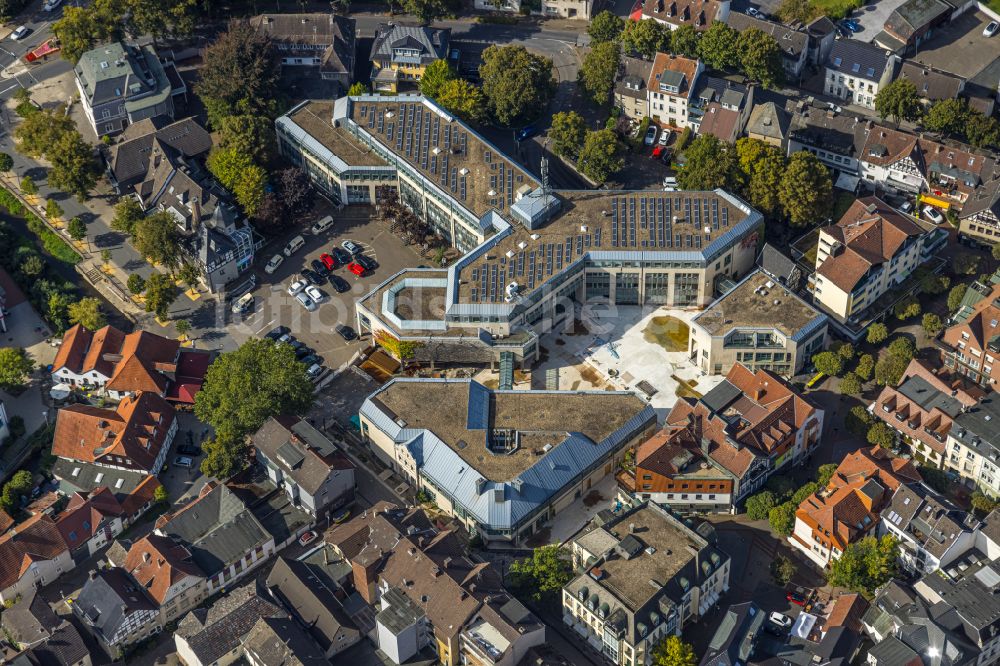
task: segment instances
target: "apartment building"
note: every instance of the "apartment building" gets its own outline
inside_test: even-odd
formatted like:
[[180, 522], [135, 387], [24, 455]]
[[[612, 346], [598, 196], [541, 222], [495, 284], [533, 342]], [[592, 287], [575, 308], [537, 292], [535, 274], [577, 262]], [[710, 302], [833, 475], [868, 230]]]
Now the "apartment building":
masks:
[[988, 389], [996, 383], [1000, 370], [994, 371], [996, 358], [1000, 355], [1000, 284], [992, 282], [988, 284], [975, 283], [968, 289], [964, 300], [972, 303], [957, 311], [940, 339], [945, 366], [956, 373], [963, 376]]
[[853, 104], [874, 110], [874, 98], [881, 88], [889, 84], [892, 80], [898, 58], [881, 47], [858, 40], [850, 39], [841, 39], [835, 41], [825, 65], [825, 92]]
[[263, 14], [252, 18], [251, 25], [271, 39], [272, 46], [276, 50], [283, 68], [318, 68], [321, 79], [336, 82], [346, 91], [354, 77], [356, 32], [354, 19], [330, 13]]
[[[540, 6], [531, 7], [533, 12], [548, 18], [562, 18], [582, 20], [592, 20], [595, 7], [593, 0], [541, 0]], [[521, 13], [526, 3], [522, 0], [500, 0], [496, 2], [489, 0], [474, 0], [474, 8], [480, 11], [494, 12], [499, 11], [511, 13]]]
[[73, 561], [78, 564], [95, 554], [130, 526], [155, 503], [155, 490], [162, 486], [154, 477], [150, 476], [138, 488], [122, 500], [118, 499], [107, 485], [89, 493], [79, 492], [71, 494], [65, 508], [57, 517], [57, 527], [70, 550]]
[[788, 156], [804, 149], [811, 152], [830, 170], [836, 187], [850, 191], [856, 190], [860, 173], [859, 160], [869, 124], [858, 116], [828, 108], [819, 103], [810, 104], [802, 103], [789, 103], [785, 110], [791, 114], [787, 144]]
[[946, 498], [938, 494], [922, 483], [900, 485], [893, 494], [889, 503], [881, 512], [881, 530], [897, 537], [900, 544], [900, 558], [906, 570], [921, 574], [930, 574], [943, 569], [949, 569], [952, 563], [975, 545], [981, 523], [973, 513], [963, 511]]
[[767, 102], [754, 105], [749, 116], [746, 131], [748, 137], [759, 140], [779, 148], [784, 153], [787, 149], [789, 137], [791, 117], [786, 111], [773, 102]]
[[726, 374], [738, 362], [752, 370], [765, 369], [787, 378], [798, 373], [815, 353], [825, 348], [827, 339], [828, 317], [803, 300], [793, 291], [763, 271], [759, 270], [750, 274], [691, 320], [689, 347], [690, 358], [704, 371], [710, 374]]
[[753, 85], [745, 85], [717, 77], [702, 75], [696, 81], [694, 95], [688, 107], [688, 124], [697, 134], [711, 134], [723, 141], [733, 144], [743, 132], [753, 107], [754, 89]]
[[612, 664], [643, 666], [652, 663], [652, 650], [663, 638], [680, 635], [685, 626], [699, 619], [714, 606], [729, 588], [730, 557], [717, 547], [714, 531], [707, 523], [690, 526], [673, 515], [669, 510], [651, 502], [646, 502], [606, 521], [597, 518], [593, 527], [574, 540], [571, 547], [576, 577], [562, 588], [563, 622]]
[[1000, 405], [992, 393], [976, 405], [959, 414], [956, 418], [947, 438], [947, 448], [944, 468], [948, 471], [955, 473], [966, 486], [976, 488], [993, 497], [1000, 497], [1000, 431], [995, 424], [1000, 423]]
[[730, 0], [644, 0], [640, 12], [634, 10], [630, 16], [635, 20], [651, 19], [665, 25], [672, 31], [684, 25], [690, 25], [699, 31], [705, 30], [715, 21], [726, 22], [730, 14], [731, 4]]
[[958, 214], [959, 224], [959, 238], [970, 239], [984, 245], [992, 245], [1000, 241], [1000, 175], [995, 171], [981, 186], [971, 192]]
[[952, 16], [957, 4], [943, 0], [907, 0], [892, 10], [884, 23], [883, 30], [874, 36], [875, 44], [896, 54], [901, 54], [911, 51], [918, 52], [921, 44], [933, 36], [935, 28], [948, 22]]
[[837, 223], [820, 229], [816, 262], [815, 283], [813, 287], [814, 302], [831, 315], [833, 324], [859, 321], [867, 309], [889, 290], [903, 283], [911, 273], [943, 244], [935, 232], [929, 231], [876, 197], [868, 197], [855, 201]]
[[621, 110], [623, 115], [635, 121], [640, 121], [645, 117], [649, 116], [649, 90], [646, 86], [650, 80], [653, 66], [652, 62], [646, 59], [623, 56], [620, 63], [614, 87], [614, 103]]
[[773, 38], [780, 48], [786, 82], [796, 82], [800, 79], [808, 57], [809, 36], [806, 32], [772, 21], [751, 16], [742, 12], [731, 12], [726, 20], [729, 26], [740, 33], [751, 28], [757, 29]]
[[74, 565], [70, 550], [52, 517], [45, 512], [35, 514], [15, 526], [10, 526], [0, 537], [0, 602], [6, 602], [26, 594], [31, 590], [54, 582], [60, 575], [73, 569]]
[[90, 633], [109, 657], [116, 659], [130, 646], [161, 632], [162, 626], [156, 621], [157, 613], [156, 606], [143, 589], [122, 569], [114, 567], [90, 572], [90, 576], [74, 599], [70, 607], [84, 629]]
[[371, 51], [373, 91], [395, 93], [399, 90], [401, 82], [404, 86], [416, 86], [428, 65], [435, 61], [449, 58], [450, 29], [438, 29], [421, 26], [407, 26], [391, 23], [379, 24], [376, 29]]
[[843, 553], [847, 546], [876, 531], [882, 510], [890, 503], [893, 495], [901, 485], [921, 482], [920, 474], [909, 461], [893, 457], [889, 451], [876, 446], [869, 449], [860, 449], [848, 455], [842, 460], [827, 486], [802, 501], [796, 511], [794, 531], [787, 541], [819, 566], [824, 567]]
[[656, 421], [655, 412], [632, 392], [507, 391], [491, 390], [473, 380], [394, 379], [366, 399], [359, 413], [362, 436], [379, 459], [416, 487], [431, 495], [440, 510], [464, 523], [469, 531], [485, 539], [517, 543], [536, 532], [593, 485], [615, 472], [627, 449], [650, 434]]
[[966, 78], [911, 60], [903, 60], [899, 65], [896, 79], [906, 79], [913, 83], [922, 102], [926, 108], [937, 101], [958, 98], [965, 88]]
[[654, 121], [673, 128], [681, 129], [691, 126], [688, 119], [690, 102], [693, 98], [698, 77], [704, 70], [704, 64], [698, 59], [693, 59], [669, 53], [656, 53], [646, 86], [648, 91], [649, 101], [648, 115]]

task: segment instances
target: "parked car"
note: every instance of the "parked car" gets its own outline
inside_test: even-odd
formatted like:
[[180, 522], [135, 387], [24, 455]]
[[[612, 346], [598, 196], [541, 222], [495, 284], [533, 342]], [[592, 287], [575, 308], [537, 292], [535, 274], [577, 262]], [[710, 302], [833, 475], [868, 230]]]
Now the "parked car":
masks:
[[672, 131], [665, 129], [661, 132], [658, 144], [662, 146], [666, 146], [669, 142], [672, 135]]
[[325, 283], [325, 278], [309, 268], [306, 268], [299, 272], [307, 281], [313, 285], [318, 286]]
[[304, 348], [308, 348], [306, 344], [302, 341], [293, 339], [288, 343], [291, 348], [295, 351]]
[[348, 282], [339, 276], [334, 274], [331, 274], [328, 279], [330, 284], [337, 293], [344, 293], [350, 290], [350, 286]]
[[795, 592], [786, 592], [786, 599], [790, 602], [797, 605], [801, 606], [805, 606], [807, 602], [807, 597], [801, 593]]
[[62, 5], [63, 0], [46, 0], [43, 6], [43, 10], [47, 12], [53, 11]]
[[288, 287], [287, 293], [291, 296], [295, 296], [304, 290], [307, 285], [307, 282], [302, 280], [296, 280]]
[[323, 366], [317, 363], [309, 366], [307, 370], [307, 374], [310, 378], [314, 378], [320, 375], [323, 370]]
[[676, 176], [666, 176], [663, 180], [663, 185], [665, 188], [670, 187], [676, 189], [678, 186], [678, 182]]
[[296, 359], [301, 360], [312, 355], [314, 351], [306, 345], [295, 350]]
[[285, 333], [279, 337], [278, 342], [287, 344], [291, 344], [295, 342], [295, 337], [289, 333]]
[[521, 142], [531, 138], [537, 134], [538, 130], [536, 126], [532, 125], [528, 125], [517, 131], [516, 136], [516, 141]]
[[997, 33], [1000, 28], [1000, 24], [996, 21], [992, 21], [983, 29], [983, 36], [987, 37], [991, 37]]
[[363, 254], [359, 254], [355, 256], [355, 262], [359, 264], [367, 271], [374, 271], [378, 267], [378, 263], [373, 259], [370, 258]]
[[335, 327], [335, 331], [345, 340], [349, 342], [357, 338], [357, 335], [353, 328], [343, 324], [339, 324]]
[[334, 223], [332, 216], [325, 216], [311, 226], [310, 230], [312, 234], [317, 235], [329, 229]]
[[355, 262], [352, 262], [348, 265], [348, 269], [350, 272], [358, 277], [362, 277], [366, 272], [365, 268], [359, 263]]
[[305, 289], [305, 293], [313, 300], [317, 303], [321, 302], [325, 300], [325, 296], [321, 290], [314, 286], [310, 286]]
[[303, 247], [305, 243], [304, 239], [300, 234], [288, 242], [283, 250], [284, 256], [289, 257]]
[[324, 359], [316, 354], [310, 354], [298, 360], [304, 365], [308, 368], [314, 365], [322, 365]]
[[284, 262], [284, 258], [281, 254], [277, 254], [272, 256], [265, 266], [264, 270], [266, 274], [273, 274], [278, 267]]
[[233, 302], [231, 309], [233, 314], [242, 314], [253, 309], [254, 301], [254, 295], [247, 293], [240, 297], [240, 298]]
[[18, 41], [22, 39], [28, 35], [31, 30], [26, 26], [22, 25], [17, 28], [11, 33], [10, 38], [14, 41]]
[[300, 293], [295, 296], [296, 299], [306, 310], [311, 312], [317, 310], [317, 305], [309, 296], [304, 293]]
[[323, 261], [317, 259], [313, 259], [310, 263], [312, 270], [317, 274], [325, 278], [329, 274], [329, 270]]
[[744, 12], [749, 16], [760, 19], [763, 18], [763, 14], [755, 8], [749, 6]]
[[320, 257], [320, 261], [326, 269], [327, 272], [333, 271], [338, 267], [338, 263], [334, 257], [327, 253], [323, 253]]
[[934, 224], [939, 225], [944, 222], [944, 218], [940, 212], [934, 207], [926, 204], [922, 210], [925, 217]]
[[177, 456], [174, 461], [174, 465], [180, 467], [191, 468], [193, 465], [193, 461], [191, 457], [183, 456]]
[[656, 145], [653, 149], [651, 155], [651, 159], [662, 159], [667, 150], [666, 148], [660, 145]]
[[299, 546], [306, 546], [317, 538], [317, 534], [314, 530], [309, 530], [301, 535], [298, 540]]
[[900, 205], [898, 209], [901, 212], [905, 214], [910, 214], [914, 209], [914, 204], [911, 200], [907, 200]]
[[770, 613], [768, 617], [769, 621], [782, 628], [786, 629], [792, 626], [793, 622], [791, 618], [779, 612], [775, 611]]
[[277, 341], [283, 336], [287, 335], [291, 331], [285, 326], [279, 326], [266, 333], [265, 337], [272, 340]]
[[356, 243], [350, 240], [345, 240], [341, 243], [341, 247], [348, 252], [352, 256], [359, 254], [363, 251], [362, 247]]
[[197, 456], [201, 454], [201, 449], [195, 446], [186, 444], [178, 445], [177, 452], [184, 456], [193, 457]]
[[652, 146], [656, 142], [658, 131], [658, 127], [655, 125], [650, 125], [648, 129], [644, 138], [644, 144], [648, 146]]
[[350, 509], [343, 509], [340, 513], [336, 514], [332, 519], [332, 524], [340, 524], [346, 521], [351, 515]]
[[845, 18], [840, 23], [848, 30], [853, 33], [861, 32], [862, 28], [860, 24], [857, 20]]
[[344, 249], [339, 247], [332, 247], [331, 252], [338, 265], [345, 265], [351, 261], [352, 255]]

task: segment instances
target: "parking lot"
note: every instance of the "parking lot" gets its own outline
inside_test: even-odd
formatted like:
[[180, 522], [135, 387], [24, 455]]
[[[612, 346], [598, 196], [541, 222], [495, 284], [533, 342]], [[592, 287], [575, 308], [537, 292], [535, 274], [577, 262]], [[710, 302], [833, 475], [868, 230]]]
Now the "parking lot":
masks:
[[[918, 62], [971, 79], [1000, 58], [1000, 37], [986, 37], [982, 34], [985, 27], [991, 20], [987, 15], [979, 11], [968, 11], [937, 30], [931, 39], [921, 44], [919, 51], [912, 59]], [[995, 80], [990, 83], [991, 88], [997, 84]]]
[[[279, 325], [288, 327], [296, 338], [312, 348], [323, 360], [323, 365], [334, 370], [346, 364], [367, 341], [358, 339], [348, 342], [334, 331], [338, 324], [355, 327], [355, 301], [382, 281], [402, 268], [422, 265], [430, 261], [419, 256], [415, 247], [404, 246], [383, 224], [370, 219], [371, 209], [354, 206], [333, 214], [334, 225], [316, 237], [309, 232], [309, 227], [323, 215], [319, 214], [282, 238], [274, 241], [258, 253], [254, 309], [243, 316], [230, 314], [232, 335], [240, 340], [261, 336]], [[317, 258], [349, 239], [362, 247], [364, 255], [376, 261], [377, 268], [360, 277], [354, 276], [344, 265], [332, 271], [350, 284], [350, 291], [338, 294], [329, 283], [319, 287], [323, 297], [315, 311], [309, 312], [287, 291], [290, 284], [301, 277], [299, 272]], [[263, 267], [274, 254], [281, 254], [286, 243], [295, 235], [302, 235], [306, 245], [282, 262], [272, 275], [265, 274]]]

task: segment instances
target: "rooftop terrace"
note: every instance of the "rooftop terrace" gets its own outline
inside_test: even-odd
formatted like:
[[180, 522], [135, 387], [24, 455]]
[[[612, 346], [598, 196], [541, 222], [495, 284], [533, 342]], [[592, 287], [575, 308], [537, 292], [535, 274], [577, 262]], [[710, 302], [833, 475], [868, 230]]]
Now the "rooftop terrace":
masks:
[[793, 336], [815, 319], [820, 313], [763, 272], [757, 271], [749, 276], [728, 293], [721, 297], [693, 320], [713, 336], [724, 336], [734, 329], [743, 328], [774, 328], [786, 336]]
[[350, 166], [386, 166], [386, 162], [371, 150], [358, 141], [344, 128], [334, 126], [332, 122], [333, 110], [333, 101], [308, 101], [291, 112], [288, 117], [311, 137]]

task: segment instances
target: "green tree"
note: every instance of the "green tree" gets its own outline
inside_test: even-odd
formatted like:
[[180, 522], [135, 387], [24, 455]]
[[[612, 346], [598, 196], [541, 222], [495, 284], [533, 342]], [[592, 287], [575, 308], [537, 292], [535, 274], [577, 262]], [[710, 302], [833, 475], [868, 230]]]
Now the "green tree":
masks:
[[522, 46], [514, 45], [503, 46], [491, 45], [482, 54], [483, 63], [479, 68], [482, 90], [486, 97], [489, 113], [502, 125], [511, 126], [535, 116], [547, 106], [555, 89], [552, 60], [533, 54]]
[[14, 164], [13, 159], [11, 155], [7, 153], [0, 152], [0, 173], [9, 173], [13, 170]]
[[921, 324], [923, 329], [928, 336], [934, 337], [943, 329], [943, 323], [940, 317], [934, 313], [924, 313]]
[[58, 218], [63, 215], [63, 210], [59, 204], [55, 199], [49, 198], [46, 203], [46, 217], [50, 219]]
[[247, 463], [248, 451], [245, 442], [241, 440], [222, 442], [215, 438], [209, 438], [201, 445], [205, 456], [200, 465], [200, 470], [205, 476], [220, 479], [227, 479], [243, 469]]
[[906, 78], [901, 77], [881, 88], [875, 97], [874, 102], [875, 108], [881, 119], [892, 118], [897, 127], [901, 120], [913, 121], [920, 117], [922, 108], [919, 96], [916, 87], [913, 82]]
[[887, 449], [892, 448], [895, 442], [895, 433], [889, 426], [882, 421], [876, 421], [870, 428], [866, 436], [868, 443], [882, 447]]
[[888, 351], [889, 355], [898, 358], [907, 363], [914, 358], [916, 351], [914, 343], [909, 338], [903, 337], [898, 337], [892, 341], [888, 347]]
[[14, 135], [18, 151], [25, 155], [35, 158], [48, 154], [51, 150], [64, 136], [75, 134], [79, 136], [75, 129], [71, 117], [62, 114], [60, 108], [60, 112], [40, 111], [24, 118], [14, 131]]
[[112, 253], [110, 249], [102, 249], [100, 253], [101, 258], [104, 265], [108, 265], [110, 262], [112, 257]]
[[683, 190], [710, 190], [718, 188], [733, 190], [738, 177], [738, 163], [735, 148], [710, 134], [703, 134], [694, 139], [684, 152], [686, 164], [678, 176], [678, 182]]
[[7, 513], [15, 513], [20, 507], [21, 498], [29, 493], [33, 484], [33, 478], [31, 473], [26, 470], [20, 470], [13, 475], [10, 481], [4, 484], [0, 498], [0, 504]]
[[621, 37], [622, 48], [627, 53], [636, 53], [647, 59], [652, 59], [656, 52], [663, 50], [664, 46], [669, 43], [670, 39], [669, 29], [664, 28], [660, 23], [654, 20], [642, 20], [638, 21], [628, 20]]
[[779, 555], [770, 565], [772, 576], [776, 584], [783, 586], [788, 584], [797, 571], [794, 563], [788, 558], [783, 555]]
[[819, 466], [817, 474], [817, 483], [820, 488], [826, 488], [836, 471], [838, 465], [834, 463], [830, 463]]
[[127, 287], [130, 292], [135, 295], [141, 294], [145, 289], [145, 279], [137, 273], [131, 273], [127, 281]]
[[920, 287], [922, 292], [932, 295], [936, 295], [941, 294], [948, 290], [951, 284], [950, 278], [933, 274], [928, 274], [921, 279]]
[[616, 42], [603, 42], [593, 46], [584, 58], [579, 74], [581, 84], [592, 101], [599, 105], [605, 104], [610, 98], [620, 60], [620, 45]]
[[830, 376], [839, 376], [842, 372], [844, 368], [844, 359], [839, 355], [830, 351], [826, 351], [815, 354], [812, 358], [813, 363], [816, 367], [817, 371]]
[[861, 381], [858, 375], [853, 372], [848, 372], [841, 381], [840, 386], [840, 390], [842, 394], [851, 395], [857, 395], [861, 393], [862, 385]]
[[653, 666], [697, 666], [698, 660], [691, 645], [685, 642], [678, 636], [671, 635], [663, 639], [654, 647], [651, 655]]
[[698, 55], [708, 66], [714, 69], [727, 69], [734, 68], [740, 63], [740, 56], [737, 45], [740, 34], [723, 21], [715, 21], [702, 35], [698, 47]]
[[559, 594], [564, 586], [572, 580], [573, 574], [571, 562], [559, 545], [554, 544], [534, 549], [531, 557], [511, 562], [509, 572], [511, 583], [517, 589], [530, 594], [535, 601], [540, 601], [547, 597]]
[[997, 506], [997, 501], [981, 491], [977, 489], [972, 494], [970, 500], [972, 508], [982, 517], [992, 512]]
[[595, 44], [614, 41], [618, 40], [624, 29], [625, 25], [624, 20], [608, 10], [604, 10], [593, 17], [587, 29], [587, 32], [591, 39], [591, 44]]
[[552, 142], [552, 149], [558, 155], [572, 159], [576, 159], [583, 145], [587, 130], [585, 121], [581, 115], [574, 111], [564, 111], [555, 113], [552, 118], [551, 128], [548, 133], [548, 137]]
[[166, 488], [161, 485], [156, 488], [154, 492], [154, 501], [159, 504], [169, 504], [169, 496]]
[[880, 344], [888, 338], [888, 328], [884, 323], [878, 322], [870, 325], [868, 330], [866, 339], [869, 344]]
[[440, 105], [467, 121], [481, 122], [487, 118], [487, 101], [481, 88], [463, 79], [456, 78], [444, 84], [441, 89], [437, 100]]
[[850, 409], [848, 414], [845, 418], [845, 424], [849, 432], [859, 437], [865, 436], [870, 426], [875, 420], [873, 416], [867, 411], [863, 405], [856, 405]]
[[31, 176], [26, 176], [21, 180], [20, 187], [21, 191], [26, 195], [33, 195], [37, 194], [38, 190], [37, 186]]
[[123, 3], [118, 0], [96, 0], [89, 7], [66, 6], [63, 10], [62, 17], [52, 25], [52, 31], [60, 41], [61, 48], [60, 55], [75, 65], [83, 54], [101, 43], [116, 40], [122, 36], [124, 25], [122, 18], [124, 11]]
[[698, 58], [699, 34], [692, 24], [686, 23], [675, 30], [670, 31], [670, 48], [673, 53], [683, 55], [689, 58]]
[[191, 329], [190, 322], [186, 319], [180, 319], [174, 322], [177, 331], [180, 336], [186, 336]]
[[880, 358], [876, 364], [874, 371], [874, 377], [876, 382], [881, 385], [894, 386], [898, 384], [903, 375], [908, 364], [908, 361], [896, 356], [889, 354]]
[[991, 251], [991, 255], [994, 260], [1000, 261], [1000, 243], [992, 244]]
[[760, 82], [764, 87], [772, 88], [784, 81], [784, 74], [781, 48], [773, 37], [756, 28], [750, 28], [740, 33], [737, 44], [742, 71], [751, 79]]
[[35, 253], [31, 253], [23, 259], [18, 267], [18, 271], [26, 278], [36, 278], [42, 275], [45, 269], [45, 264], [41, 257]]
[[34, 367], [34, 363], [23, 348], [4, 346], [0, 348], [0, 389], [9, 392], [18, 392], [27, 386], [29, 376]]
[[779, 194], [786, 163], [784, 153], [778, 148], [757, 139], [744, 137], [737, 140], [735, 147], [742, 175], [743, 193], [753, 206], [765, 214], [771, 216], [776, 215], [780, 208]]
[[811, 223], [828, 218], [832, 200], [832, 183], [829, 172], [816, 156], [807, 151], [798, 151], [793, 154], [789, 160], [782, 178], [779, 199], [782, 208], [791, 223], [797, 226]]
[[778, 504], [774, 494], [768, 490], [764, 490], [753, 495], [748, 498], [745, 503], [745, 509], [748, 519], [753, 520], [762, 520], [767, 519], [770, 511]]
[[86, 143], [76, 130], [60, 135], [52, 146], [46, 149], [45, 155], [52, 165], [48, 175], [49, 184], [74, 195], [82, 201], [86, 198], [97, 183], [99, 172], [94, 158], [93, 147]]
[[203, 53], [204, 67], [200, 69], [195, 91], [204, 104], [212, 128], [220, 128], [225, 117], [235, 115], [252, 115], [273, 118], [277, 113], [277, 101], [274, 93], [278, 88], [280, 66], [269, 36], [256, 30], [246, 21], [234, 20], [229, 23], [228, 28]]
[[364, 84], [360, 82], [354, 82], [349, 88], [347, 92], [348, 96], [361, 96], [370, 94], [369, 88]]
[[919, 302], [915, 297], [909, 296], [896, 303], [893, 309], [894, 314], [896, 318], [902, 321], [917, 316], [921, 313], [921, 307]]
[[403, 11], [416, 17], [425, 24], [437, 18], [442, 16], [448, 12], [448, 7], [443, 0], [400, 0]]
[[865, 354], [860, 357], [857, 365], [854, 371], [859, 378], [864, 381], [871, 379], [875, 364], [875, 360], [871, 354]]
[[993, 117], [988, 117], [977, 111], [970, 111], [965, 126], [965, 136], [971, 145], [978, 148], [995, 148], [1000, 147], [1000, 123]]
[[809, 23], [823, 13], [812, 0], [782, 0], [779, 5], [776, 11], [777, 16], [783, 23], [788, 24], [797, 22], [804, 25]]
[[131, 235], [134, 231], [137, 224], [144, 216], [143, 210], [140, 204], [132, 197], [125, 197], [114, 207], [114, 214], [110, 225], [112, 229]]
[[976, 273], [981, 259], [978, 255], [966, 252], [961, 252], [952, 256], [951, 265], [953, 272], [959, 275], [972, 275]]
[[960, 98], [950, 98], [936, 101], [923, 117], [922, 124], [925, 129], [945, 135], [956, 136], [963, 135], [969, 111], [966, 101]]
[[170, 269], [176, 268], [180, 263], [180, 256], [181, 252], [176, 222], [170, 213], [163, 211], [159, 211], [140, 220], [134, 227], [132, 238], [132, 242], [136, 250], [142, 255], [155, 263], [160, 264]]
[[457, 76], [448, 62], [443, 59], [438, 59], [427, 66], [421, 77], [419, 84], [419, 89], [422, 94], [428, 97], [436, 99], [440, 92], [442, 87], [448, 82], [454, 80]]
[[155, 313], [156, 317], [162, 321], [166, 321], [169, 315], [169, 308], [177, 298], [177, 289], [170, 277], [160, 273], [154, 273], [146, 280], [145, 301], [146, 312]]
[[595, 131], [587, 131], [579, 156], [578, 165], [582, 173], [600, 184], [623, 168], [624, 162], [615, 133], [611, 130], [603, 129]]
[[67, 224], [67, 231], [72, 239], [76, 241], [81, 241], [86, 237], [87, 231], [86, 224], [78, 217], [73, 217]]
[[947, 300], [947, 305], [949, 312], [955, 312], [959, 308], [967, 290], [967, 286], [963, 284], [956, 284], [949, 292]]
[[792, 533], [795, 521], [795, 513], [799, 504], [789, 501], [772, 508], [769, 513], [768, 519], [771, 529], [777, 534], [781, 536], [788, 536]]
[[835, 350], [837, 354], [843, 358], [847, 362], [853, 359], [855, 354], [855, 350], [852, 344], [848, 342], [838, 344]]
[[897, 569], [897, 555], [898, 540], [889, 533], [882, 537], [867, 536], [847, 546], [841, 556], [831, 562], [828, 577], [829, 585], [847, 588], [862, 594], [870, 599], [874, 596], [875, 590], [895, 576]]
[[221, 184], [232, 192], [247, 215], [253, 216], [264, 199], [267, 180], [267, 173], [263, 168], [253, 163], [249, 156], [230, 147], [221, 147], [212, 150], [206, 162], [209, 171], [218, 179]]
[[107, 319], [101, 309], [100, 302], [97, 298], [91, 297], [85, 297], [76, 302], [72, 303], [68, 306], [68, 319], [71, 324], [79, 324], [88, 329], [94, 331], [104, 327], [107, 323]]
[[249, 156], [254, 163], [263, 165], [272, 159], [276, 149], [276, 139], [273, 120], [262, 116], [244, 115], [226, 116], [221, 122], [219, 145], [233, 150], [238, 153]]
[[275, 345], [269, 339], [248, 339], [238, 350], [221, 354], [209, 368], [203, 387], [196, 396], [194, 411], [199, 419], [212, 426], [219, 441], [224, 445], [242, 441], [245, 436], [257, 430], [269, 417], [281, 414], [300, 414], [310, 407], [313, 399], [313, 387], [302, 364], [295, 362], [294, 352], [289, 345]]
[[186, 262], [182, 264], [177, 273], [177, 278], [191, 289], [197, 289], [200, 278], [200, 272], [196, 266]]

